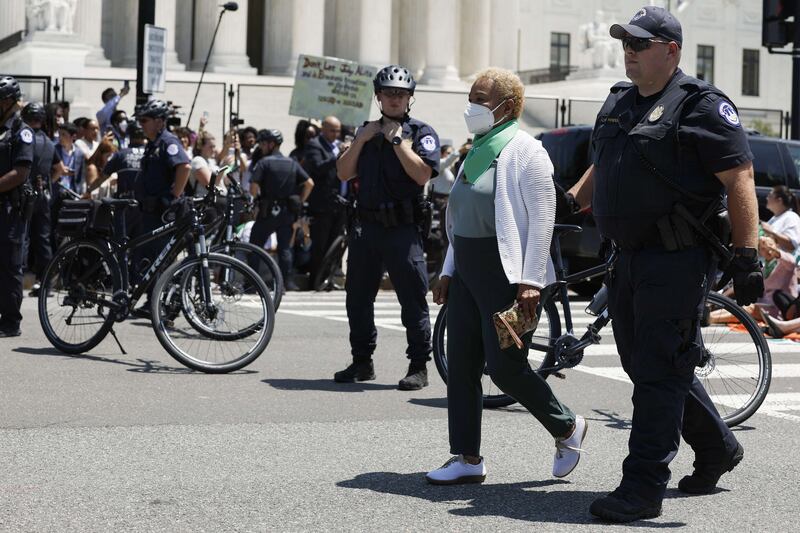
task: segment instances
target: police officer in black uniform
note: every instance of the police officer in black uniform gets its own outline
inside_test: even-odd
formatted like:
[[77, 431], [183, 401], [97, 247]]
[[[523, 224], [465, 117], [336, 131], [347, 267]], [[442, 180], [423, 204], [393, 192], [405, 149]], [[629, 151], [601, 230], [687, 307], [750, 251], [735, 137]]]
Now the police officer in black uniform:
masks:
[[300, 214], [303, 205], [314, 187], [314, 183], [300, 164], [295, 160], [285, 156], [279, 151], [284, 138], [278, 129], [260, 130], [257, 136], [259, 147], [266, 156], [258, 160], [251, 170], [250, 191], [253, 197], [257, 199], [259, 210], [256, 220], [251, 230], [249, 242], [262, 247], [273, 232], [277, 235], [278, 261], [284, 280], [284, 290], [299, 290], [291, 277], [293, 260], [292, 240], [294, 223]]
[[428, 385], [426, 363], [430, 360], [431, 342], [429, 312], [426, 298], [428, 283], [420, 228], [425, 216], [422, 194], [424, 185], [438, 174], [440, 145], [437, 134], [430, 126], [408, 115], [416, 83], [407, 69], [397, 65], [390, 65], [380, 70], [372, 83], [383, 118], [363, 125], [349, 149], [337, 160], [338, 177], [345, 181], [357, 176], [359, 180], [357, 199], [357, 216], [350, 231], [346, 286], [346, 304], [350, 329], [350, 339], [353, 364], [333, 376], [336, 382], [375, 380], [372, 356], [376, 348], [377, 332], [374, 322], [374, 302], [384, 272], [388, 271], [402, 308], [401, 318], [406, 331], [410, 363], [407, 375], [399, 383], [400, 390], [416, 390]]
[[20, 311], [23, 290], [22, 249], [26, 223], [23, 214], [27, 207], [26, 203], [32, 200], [25, 190], [31, 191], [26, 185], [33, 160], [34, 131], [22, 121], [18, 114], [21, 91], [17, 80], [10, 76], [1, 76], [0, 81], [0, 288], [0, 337], [20, 336], [20, 325], [22, 318]]
[[615, 491], [592, 502], [590, 513], [607, 520], [623, 522], [659, 516], [670, 473], [669, 464], [677, 452], [681, 436], [695, 450], [694, 472], [680, 480], [678, 489], [691, 494], [712, 492], [722, 474], [733, 469], [742, 459], [744, 450], [722, 420], [693, 371], [703, 358], [699, 328], [706, 296], [716, 279], [716, 259], [710, 239], [693, 230], [688, 217], [702, 218], [727, 190], [735, 257], [730, 264], [738, 304], [752, 303], [763, 293], [763, 280], [756, 254], [758, 220], [751, 152], [734, 105], [717, 87], [684, 74], [679, 68], [683, 32], [678, 21], [664, 8], [650, 6], [640, 9], [628, 24], [614, 24], [610, 36], [621, 40], [625, 54], [626, 74], [633, 81], [615, 85], [598, 115], [593, 134], [593, 164], [570, 193], [581, 207], [591, 204], [601, 235], [616, 242], [622, 252], [608, 281], [609, 311], [623, 368], [634, 383], [632, 429], [621, 483]]
[[55, 145], [42, 128], [46, 117], [46, 111], [44, 105], [34, 102], [26, 105], [22, 110], [21, 116], [24, 122], [34, 130], [34, 158], [29, 177], [29, 181], [36, 194], [33, 207], [32, 216], [27, 231], [23, 249], [23, 264], [27, 265], [29, 260], [33, 260], [34, 272], [37, 280], [30, 292], [30, 296], [37, 296], [41, 278], [44, 269], [52, 257], [51, 238], [51, 219], [50, 204], [52, 196], [52, 177], [61, 173], [61, 160], [56, 151]]
[[[134, 194], [140, 205], [141, 215], [140, 234], [148, 233], [163, 225], [162, 216], [171, 203], [182, 195], [190, 174], [190, 160], [178, 138], [166, 128], [166, 121], [171, 111], [170, 107], [165, 101], [154, 99], [141, 106], [136, 112], [137, 119], [148, 141], [141, 160], [141, 169], [134, 185]], [[146, 268], [161, 252], [165, 244], [164, 239], [158, 239], [136, 250], [133, 266], [135, 274], [140, 275]], [[137, 316], [149, 318], [150, 304], [146, 302], [143, 306], [134, 311]]]
[[[126, 127], [129, 135], [129, 145], [111, 155], [102, 172], [104, 176], [102, 180], [96, 180], [100, 183], [113, 174], [117, 174], [116, 198], [135, 198], [135, 185], [141, 169], [141, 161], [144, 155], [147, 139], [140, 125], [135, 122]], [[141, 216], [139, 210], [127, 209], [115, 216], [115, 223], [119, 236], [124, 232], [130, 235], [135, 235], [140, 233], [139, 225]]]

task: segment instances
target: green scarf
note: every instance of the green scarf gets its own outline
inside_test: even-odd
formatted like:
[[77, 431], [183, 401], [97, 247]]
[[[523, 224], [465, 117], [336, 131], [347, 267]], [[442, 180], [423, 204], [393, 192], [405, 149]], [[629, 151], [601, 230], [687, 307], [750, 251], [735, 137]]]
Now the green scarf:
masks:
[[471, 149], [468, 153], [463, 164], [464, 169], [463, 174], [465, 178], [469, 183], [473, 183], [490, 167], [492, 163], [498, 156], [502, 150], [516, 134], [519, 128], [517, 120], [515, 119], [497, 126], [485, 134], [480, 135], [476, 135]]

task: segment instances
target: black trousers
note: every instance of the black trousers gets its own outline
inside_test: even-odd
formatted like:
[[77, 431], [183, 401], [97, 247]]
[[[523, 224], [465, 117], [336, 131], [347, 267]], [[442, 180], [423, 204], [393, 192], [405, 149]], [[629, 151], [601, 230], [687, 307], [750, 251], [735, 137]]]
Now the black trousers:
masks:
[[710, 398], [694, 374], [694, 369], [701, 359], [700, 318], [708, 290], [715, 277], [716, 269], [708, 251], [701, 247], [677, 252], [668, 252], [658, 249], [621, 253], [615, 267], [613, 277], [607, 281], [609, 289], [609, 312], [613, 322], [613, 330], [622, 365], [634, 385], [632, 430], [629, 439], [629, 453], [623, 464], [622, 490], [648, 502], [661, 502], [670, 477], [669, 463], [676, 456], [681, 435], [695, 452], [695, 464], [720, 463], [725, 455], [736, 450], [737, 441], [720, 417]]
[[12, 210], [8, 202], [0, 199], [0, 328], [4, 331], [14, 331], [19, 328], [22, 318], [20, 310], [22, 301], [23, 279], [23, 257], [22, 253], [25, 225], [18, 214]]
[[[284, 279], [284, 285], [289, 284], [291, 280], [293, 259], [293, 252], [291, 244], [291, 240], [293, 232], [292, 227], [295, 218], [283, 209], [277, 217], [257, 218], [251, 230], [249, 242], [258, 246], [263, 247], [269, 237], [273, 232], [276, 233], [277, 240], [278, 264]], [[257, 270], [258, 265], [254, 263], [251, 267]]]
[[447, 326], [448, 379], [447, 383], [449, 432], [451, 453], [480, 456], [481, 421], [483, 402], [481, 380], [486, 366], [494, 383], [504, 392], [519, 401], [545, 428], [554, 437], [564, 436], [572, 429], [576, 416], [560, 402], [544, 379], [531, 369], [527, 359], [527, 349], [519, 349], [515, 346], [501, 351], [491, 316], [514, 302], [519, 285], [509, 283], [502, 266], [496, 238], [464, 238], [456, 236], [454, 242], [456, 271], [449, 284]]
[[408, 358], [415, 363], [423, 364], [430, 360], [431, 344], [431, 329], [427, 300], [428, 282], [420, 233], [416, 225], [403, 225], [392, 228], [386, 228], [376, 223], [363, 223], [349, 235], [346, 286], [346, 305], [350, 330], [351, 351], [354, 361], [363, 361], [371, 359], [377, 345], [377, 331], [374, 321], [374, 303], [384, 272], [388, 271], [401, 307], [401, 321], [406, 330], [408, 346], [406, 353]]
[[49, 198], [41, 193], [36, 200], [32, 217], [27, 229], [22, 255], [26, 267], [30, 267], [29, 260], [34, 264], [32, 269], [38, 281], [41, 279], [44, 269], [52, 258], [51, 233], [51, 215]]
[[343, 209], [336, 212], [311, 213], [312, 219], [312, 223], [310, 226], [310, 235], [312, 244], [311, 249], [310, 276], [311, 280], [314, 280], [318, 272], [325, 254], [338, 236], [344, 234], [344, 227], [346, 223], [346, 213]]

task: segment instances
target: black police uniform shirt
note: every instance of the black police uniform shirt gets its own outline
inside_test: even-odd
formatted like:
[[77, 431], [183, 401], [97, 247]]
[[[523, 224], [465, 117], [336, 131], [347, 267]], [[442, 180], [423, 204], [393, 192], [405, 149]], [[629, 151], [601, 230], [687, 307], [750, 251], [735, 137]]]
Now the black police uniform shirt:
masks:
[[594, 172], [593, 197], [593, 214], [601, 234], [624, 245], [638, 246], [654, 237], [656, 219], [671, 212], [675, 203], [681, 202], [697, 215], [709, 204], [686, 198], [653, 173], [652, 168], [667, 176], [692, 194], [711, 199], [721, 195], [724, 186], [714, 174], [738, 166], [753, 159], [746, 136], [735, 108], [726, 96], [710, 84], [685, 75], [679, 69], [660, 93], [647, 97], [640, 96], [635, 86], [626, 82], [615, 85], [598, 115], [592, 138]]
[[141, 199], [148, 197], [169, 198], [172, 194], [172, 189], [175, 179], [175, 166], [182, 164], [189, 164], [190, 160], [178, 138], [165, 128], [154, 139], [146, 145], [143, 156], [140, 163], [141, 167], [140, 173], [135, 182], [136, 198]]
[[258, 160], [251, 173], [251, 182], [259, 185], [261, 197], [274, 200], [283, 199], [298, 193], [299, 186], [309, 179], [309, 175], [297, 161], [278, 152]]
[[[423, 186], [418, 185], [405, 171], [395, 151], [394, 145], [380, 132], [362, 146], [357, 165], [357, 173], [359, 181], [358, 198], [359, 206], [369, 209], [378, 209], [383, 205], [405, 200], [412, 200], [423, 194]], [[432, 170], [431, 178], [437, 177], [440, 160], [440, 147], [438, 135], [432, 127], [421, 121], [406, 116], [402, 121], [402, 139], [412, 140], [412, 149]]]
[[117, 174], [117, 195], [127, 195], [131, 193], [135, 190], [135, 182], [141, 168], [141, 161], [144, 155], [145, 145], [140, 146], [131, 146], [114, 153], [106, 164], [103, 170], [104, 175], [109, 176], [115, 173]]
[[[34, 132], [16, 115], [7, 120], [0, 128], [0, 175], [4, 175], [17, 167], [31, 168], [34, 157]], [[7, 199], [7, 194], [0, 194], [0, 242], [9, 242], [18, 244], [21, 240], [24, 229], [24, 224], [18, 214], [12, 211], [12, 205]]]
[[29, 176], [30, 183], [35, 186], [41, 186], [43, 191], [51, 192], [51, 179], [53, 166], [60, 162], [61, 159], [56, 150], [55, 144], [42, 129], [34, 132], [34, 158]]
[[34, 131], [28, 126], [17, 116], [12, 116], [0, 128], [0, 176], [9, 172], [15, 167], [21, 167], [30, 168], [34, 159]]

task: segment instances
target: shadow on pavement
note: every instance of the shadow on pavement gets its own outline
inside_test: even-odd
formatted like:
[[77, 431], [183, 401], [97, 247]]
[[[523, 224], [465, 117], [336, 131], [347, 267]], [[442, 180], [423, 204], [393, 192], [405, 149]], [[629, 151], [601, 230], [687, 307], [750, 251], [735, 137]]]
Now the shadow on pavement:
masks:
[[614, 429], [621, 429], [626, 430], [631, 428], [632, 421], [627, 418], [621, 417], [618, 413], [601, 409], [593, 409], [593, 412], [600, 416], [598, 417], [586, 417], [587, 420], [596, 421], [604, 424], [608, 427]]
[[338, 392], [359, 392], [389, 390], [396, 390], [398, 385], [377, 384], [361, 382], [353, 383], [337, 383], [330, 379], [264, 379], [262, 382], [280, 390], [308, 390]]
[[412, 404], [426, 407], [441, 408], [447, 408], [448, 404], [447, 398], [446, 397], [442, 398], [419, 398], [409, 399], [408, 403]]
[[[531, 522], [574, 524], [602, 524], [589, 514], [588, 508], [593, 500], [606, 494], [602, 492], [571, 490], [552, 490], [557, 487], [570, 485], [569, 481], [560, 480], [530, 481], [526, 482], [498, 484], [436, 486], [428, 484], [422, 472], [406, 474], [387, 472], [374, 472], [357, 475], [354, 479], [338, 482], [339, 487], [370, 490], [380, 493], [413, 497], [435, 503], [464, 504], [460, 508], [449, 509], [448, 513], [459, 516], [496, 516]], [[646, 521], [639, 521], [624, 525], [630, 527], [669, 528], [683, 527], [687, 524], [680, 522], [661, 523]]]
[[[117, 364], [130, 367], [127, 371], [142, 373], [181, 374], [203, 374], [185, 367], [173, 367], [165, 365], [159, 361], [154, 360], [138, 359], [125, 360], [86, 354], [71, 355], [62, 353], [55, 349], [50, 347], [40, 348], [21, 347], [11, 350], [14, 352], [32, 355], [40, 355], [60, 357], [76, 360], [84, 360]], [[229, 374], [251, 374], [257, 372], [252, 370], [240, 370]]]

